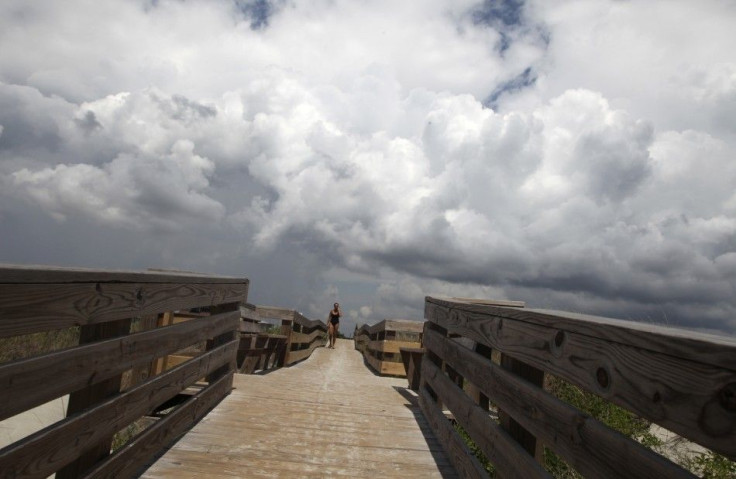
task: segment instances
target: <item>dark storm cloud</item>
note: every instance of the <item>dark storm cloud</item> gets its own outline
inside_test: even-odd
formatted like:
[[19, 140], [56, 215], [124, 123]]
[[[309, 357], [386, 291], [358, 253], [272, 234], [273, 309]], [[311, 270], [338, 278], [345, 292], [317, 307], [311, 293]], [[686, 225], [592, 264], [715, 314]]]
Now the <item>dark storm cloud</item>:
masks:
[[82, 118], [78, 118], [74, 120], [77, 125], [86, 133], [89, 133], [97, 129], [102, 128], [102, 124], [98, 121], [93, 111], [87, 111]]
[[[318, 1], [314, 2], [221, 1], [101, 2], [34, 6], [19, 0], [0, 2], [0, 261], [126, 268], [165, 267], [249, 276], [255, 301], [292, 307], [322, 318], [325, 306], [340, 299], [351, 321], [375, 321], [387, 316], [420, 317], [424, 294], [519, 299], [535, 306], [736, 331], [736, 162], [736, 144], [728, 121], [734, 110], [736, 61], [727, 45], [734, 43], [733, 11], [714, 2], [695, 10], [676, 0], [663, 10], [646, 3], [505, 1], [459, 2]], [[693, 19], [692, 29], [680, 29], [683, 16]]]
[[173, 95], [170, 99], [160, 98], [153, 94], [154, 100], [160, 103], [163, 110], [167, 112], [173, 119], [184, 121], [191, 121], [200, 118], [205, 118], [217, 116], [217, 109], [214, 107], [198, 103], [187, 98], [181, 95]]
[[[0, 136], [0, 150], [11, 150], [19, 152], [27, 148], [42, 149], [53, 151], [59, 148], [62, 142], [61, 133], [57, 123], [52, 115], [46, 114], [43, 110], [36, 108], [37, 103], [43, 100], [41, 95], [36, 91], [0, 84], [0, 125], [4, 126]], [[50, 107], [58, 106], [51, 102]]]

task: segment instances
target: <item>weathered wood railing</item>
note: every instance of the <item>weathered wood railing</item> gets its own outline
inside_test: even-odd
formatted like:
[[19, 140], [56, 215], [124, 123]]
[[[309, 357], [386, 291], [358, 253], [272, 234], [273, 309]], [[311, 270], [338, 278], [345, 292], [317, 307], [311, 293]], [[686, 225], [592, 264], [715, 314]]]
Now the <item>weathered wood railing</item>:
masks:
[[[235, 337], [240, 317], [239, 304], [247, 300], [248, 279], [159, 272], [116, 272], [0, 266], [0, 338], [7, 342], [24, 335], [68, 328], [79, 328], [79, 345], [0, 364], [0, 421], [69, 394], [67, 417], [0, 450], [0, 472], [3, 477], [45, 477], [55, 472], [57, 478], [86, 477], [130, 477], [200, 418], [230, 392], [238, 342]], [[155, 411], [158, 419], [111, 455], [111, 440], [116, 433]], [[162, 358], [183, 350], [190, 351], [191, 359], [169, 369], [156, 365]], [[194, 308], [206, 313], [177, 324], [165, 325], [172, 311], [186, 311]], [[136, 331], [143, 323], [152, 329], [131, 333], [131, 323]], [[120, 384], [125, 374], [129, 384]]]
[[[628, 478], [674, 478], [693, 477], [689, 472], [601, 423], [543, 390], [544, 374], [556, 376], [720, 454], [736, 460], [736, 340], [681, 330], [583, 315], [502, 306], [467, 300], [446, 300], [428, 297], [425, 304], [425, 325], [423, 341], [427, 353], [423, 359], [419, 399], [422, 410], [458, 469], [466, 477], [485, 477], [485, 473], [442, 412], [446, 407], [503, 477], [550, 477], [540, 464], [543, 443], [585, 477]], [[489, 407], [498, 410], [498, 423], [489, 412]], [[495, 362], [490, 357], [497, 350]]]
[[269, 324], [264, 322], [258, 313], [255, 305], [247, 304], [241, 306], [241, 321], [239, 327], [239, 344], [237, 356], [238, 373], [251, 374], [257, 371], [261, 372], [282, 366], [287, 346], [287, 335], [268, 333]]
[[327, 326], [325, 322], [318, 320], [310, 320], [297, 311], [292, 309], [269, 306], [256, 306], [256, 313], [263, 319], [273, 319], [281, 321], [281, 335], [285, 336], [285, 347], [278, 361], [278, 366], [287, 366], [308, 358], [317, 347], [325, 346], [327, 339]]
[[400, 376], [406, 376], [406, 371], [400, 352], [400, 348], [418, 348], [421, 344], [423, 322], [404, 320], [390, 320], [386, 319], [372, 326], [364, 325], [354, 331], [354, 347], [362, 353], [366, 362], [377, 372], [381, 374]]

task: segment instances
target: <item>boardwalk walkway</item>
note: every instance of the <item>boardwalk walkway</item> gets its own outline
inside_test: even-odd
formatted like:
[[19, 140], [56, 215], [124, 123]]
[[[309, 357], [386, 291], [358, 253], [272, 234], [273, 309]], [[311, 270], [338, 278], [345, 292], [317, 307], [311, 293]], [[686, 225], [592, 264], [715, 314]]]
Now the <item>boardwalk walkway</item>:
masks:
[[419, 411], [415, 395], [406, 389], [407, 380], [376, 376], [364, 364], [361, 354], [354, 350], [352, 341], [339, 340], [335, 349], [320, 348], [308, 359], [291, 367], [279, 369], [266, 375], [236, 375], [233, 392], [143, 474], [145, 478], [226, 477], [358, 477], [453, 478], [457, 476]]

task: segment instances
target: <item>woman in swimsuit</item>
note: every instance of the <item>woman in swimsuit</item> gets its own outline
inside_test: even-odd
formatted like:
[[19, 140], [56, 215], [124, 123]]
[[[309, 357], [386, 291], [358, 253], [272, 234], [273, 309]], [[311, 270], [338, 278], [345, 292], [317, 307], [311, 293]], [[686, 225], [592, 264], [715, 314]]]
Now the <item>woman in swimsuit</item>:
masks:
[[334, 345], [337, 338], [337, 334], [339, 329], [339, 320], [342, 315], [340, 308], [339, 303], [334, 303], [333, 308], [330, 312], [328, 318], [328, 329], [329, 347], [334, 349]]

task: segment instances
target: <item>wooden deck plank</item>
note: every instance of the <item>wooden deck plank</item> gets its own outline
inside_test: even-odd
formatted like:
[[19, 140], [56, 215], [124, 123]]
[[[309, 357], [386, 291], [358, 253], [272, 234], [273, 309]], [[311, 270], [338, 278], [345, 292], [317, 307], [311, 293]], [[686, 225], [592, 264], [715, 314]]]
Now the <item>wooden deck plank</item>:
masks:
[[233, 392], [143, 474], [144, 478], [215, 477], [379, 477], [454, 478], [458, 476], [420, 411], [415, 393], [408, 389], [406, 379], [381, 377], [366, 367], [360, 352], [354, 350], [352, 341], [338, 340], [336, 349], [318, 348], [309, 359], [289, 368], [283, 368], [264, 375], [235, 375]]

